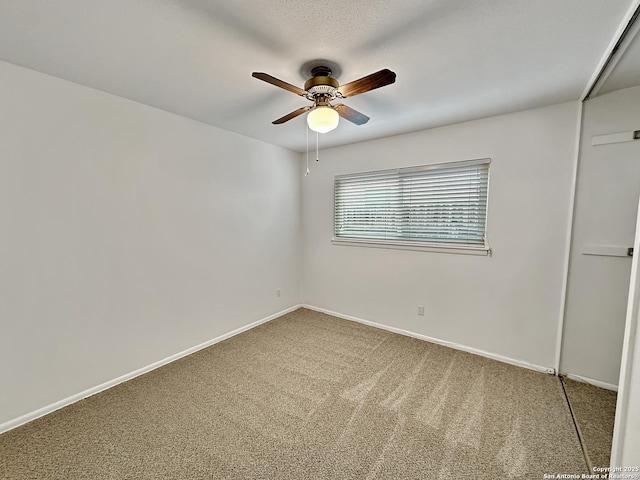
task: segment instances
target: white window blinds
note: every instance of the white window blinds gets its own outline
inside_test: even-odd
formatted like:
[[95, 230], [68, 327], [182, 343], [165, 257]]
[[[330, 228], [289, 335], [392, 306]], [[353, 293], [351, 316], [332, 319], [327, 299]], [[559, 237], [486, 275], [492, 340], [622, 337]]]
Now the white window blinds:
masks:
[[490, 159], [469, 161], [345, 175], [335, 177], [335, 190], [334, 233], [336, 239], [385, 240], [392, 242], [407, 242], [424, 245], [482, 248], [486, 247], [485, 238], [489, 169]]

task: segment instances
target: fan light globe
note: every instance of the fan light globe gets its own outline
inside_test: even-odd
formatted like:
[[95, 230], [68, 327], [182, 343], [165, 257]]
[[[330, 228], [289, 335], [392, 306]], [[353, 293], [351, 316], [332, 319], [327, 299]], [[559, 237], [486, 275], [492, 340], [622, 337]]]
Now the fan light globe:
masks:
[[319, 133], [326, 133], [333, 130], [338, 126], [339, 120], [339, 115], [337, 111], [330, 107], [324, 106], [319, 106], [310, 111], [307, 117], [307, 122], [310, 129]]

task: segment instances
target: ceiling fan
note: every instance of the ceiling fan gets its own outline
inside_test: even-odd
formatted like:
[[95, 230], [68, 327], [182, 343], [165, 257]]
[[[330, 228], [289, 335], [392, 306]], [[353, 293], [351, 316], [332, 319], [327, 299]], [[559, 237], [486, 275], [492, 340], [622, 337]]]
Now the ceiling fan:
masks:
[[274, 124], [282, 124], [308, 111], [307, 121], [310, 128], [318, 133], [326, 133], [336, 128], [341, 117], [357, 125], [365, 124], [370, 118], [342, 103], [334, 105], [330, 103], [335, 100], [350, 97], [394, 83], [397, 75], [387, 68], [341, 86], [337, 80], [331, 76], [332, 70], [326, 66], [317, 66], [311, 69], [311, 77], [305, 83], [302, 89], [265, 73], [253, 71], [252, 76], [271, 84], [292, 92], [313, 102], [313, 105], [304, 106], [272, 122]]

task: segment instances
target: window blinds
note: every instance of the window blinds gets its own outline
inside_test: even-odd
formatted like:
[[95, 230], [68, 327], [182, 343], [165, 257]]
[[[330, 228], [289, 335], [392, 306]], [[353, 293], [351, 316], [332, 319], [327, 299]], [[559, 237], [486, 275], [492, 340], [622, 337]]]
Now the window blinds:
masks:
[[490, 159], [468, 161], [347, 175], [335, 176], [334, 232], [336, 239], [386, 240], [445, 246], [485, 247], [485, 238], [489, 169]]

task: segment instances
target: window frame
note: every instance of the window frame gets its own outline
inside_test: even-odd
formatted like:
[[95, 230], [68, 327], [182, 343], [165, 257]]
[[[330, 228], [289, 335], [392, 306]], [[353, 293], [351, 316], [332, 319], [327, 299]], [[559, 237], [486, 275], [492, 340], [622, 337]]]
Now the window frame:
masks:
[[[459, 254], [491, 256], [491, 250], [487, 234], [488, 227], [491, 166], [491, 157], [467, 160], [445, 162], [391, 169], [359, 172], [334, 176], [333, 207], [333, 235], [330, 243], [337, 245], [398, 249]], [[347, 237], [336, 237], [336, 187], [339, 179], [366, 175], [376, 175], [394, 173], [424, 172], [425, 171], [477, 165], [487, 165], [487, 193], [484, 228], [484, 245], [472, 245], [455, 243], [435, 242], [416, 240], [382, 239]]]

